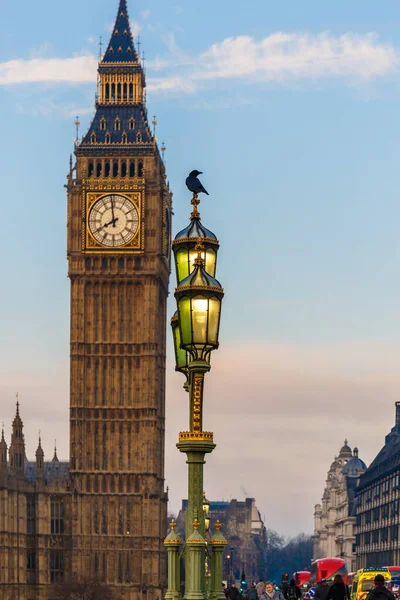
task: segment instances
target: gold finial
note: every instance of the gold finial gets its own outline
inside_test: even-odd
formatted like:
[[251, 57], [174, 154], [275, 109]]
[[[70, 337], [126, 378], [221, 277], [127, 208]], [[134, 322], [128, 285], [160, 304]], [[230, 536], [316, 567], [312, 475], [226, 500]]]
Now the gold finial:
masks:
[[199, 265], [204, 267], [205, 263], [203, 256], [204, 254], [204, 246], [202, 238], [198, 238], [197, 245], [196, 243], [195, 249], [197, 252], [197, 257], [194, 262], [195, 265]]
[[193, 523], [193, 526], [196, 531], [197, 531], [200, 525], [200, 524], [197, 518], [196, 517]]
[[174, 519], [172, 519], [170, 525], [171, 530], [174, 531], [175, 531], [176, 525], [176, 523]]
[[196, 219], [200, 219], [200, 214], [197, 208], [197, 207], [200, 203], [200, 201], [197, 193], [194, 193], [191, 202], [194, 208], [190, 216], [191, 220]]
[[220, 530], [222, 525], [220, 521], [218, 519], [215, 524], [215, 528], [217, 531], [218, 533]]

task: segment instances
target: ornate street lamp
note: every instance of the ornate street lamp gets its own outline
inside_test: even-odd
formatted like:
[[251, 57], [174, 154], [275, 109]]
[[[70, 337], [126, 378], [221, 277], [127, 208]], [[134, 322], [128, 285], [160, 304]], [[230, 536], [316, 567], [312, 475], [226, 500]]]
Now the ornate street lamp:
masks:
[[209, 353], [218, 348], [218, 343], [222, 299], [224, 294], [220, 283], [206, 272], [204, 259], [202, 255], [204, 248], [203, 242], [200, 238], [195, 247], [197, 254], [194, 264], [194, 268], [191, 274], [180, 282], [175, 291], [175, 297], [177, 301], [179, 326], [181, 338], [181, 348], [187, 351], [191, 354], [193, 361], [209, 362]]
[[197, 208], [200, 201], [195, 193], [191, 203], [195, 207], [190, 217], [191, 220], [188, 226], [177, 234], [172, 244], [174, 255], [177, 280], [178, 284], [184, 279], [193, 271], [195, 260], [198, 254], [196, 247], [198, 240], [201, 239], [203, 243], [202, 257], [204, 261], [206, 271], [213, 277], [215, 277], [217, 260], [217, 255], [219, 247], [219, 243], [214, 233], [209, 230], [202, 225], [199, 212]]
[[204, 491], [203, 493], [203, 511], [205, 518], [205, 528], [206, 534], [209, 530], [210, 526], [210, 519], [209, 515], [210, 507], [210, 503], [206, 497], [206, 495]]
[[[178, 309], [171, 321], [177, 370], [187, 376], [190, 408], [189, 415], [189, 431], [179, 433], [178, 449], [187, 456], [188, 472], [188, 504], [186, 516], [185, 579], [185, 600], [205, 600], [206, 589], [204, 561], [207, 547], [206, 532], [210, 526], [209, 503], [203, 495], [203, 472], [206, 454], [211, 453], [215, 447], [212, 432], [203, 431], [203, 398], [204, 376], [210, 369], [210, 355], [219, 345], [219, 336], [221, 305], [224, 294], [223, 288], [215, 276], [219, 244], [216, 236], [202, 225], [197, 207], [200, 201], [195, 193], [191, 202], [194, 208], [189, 226], [178, 234], [173, 243], [177, 283], [175, 294]], [[209, 542], [212, 550], [210, 591], [212, 600], [224, 600], [224, 595], [221, 587], [223, 560], [223, 552], [226, 542], [219, 530], [220, 523]], [[174, 548], [175, 536], [171, 534], [165, 541], [173, 567], [178, 572]], [[171, 577], [166, 599], [175, 600], [177, 588]]]

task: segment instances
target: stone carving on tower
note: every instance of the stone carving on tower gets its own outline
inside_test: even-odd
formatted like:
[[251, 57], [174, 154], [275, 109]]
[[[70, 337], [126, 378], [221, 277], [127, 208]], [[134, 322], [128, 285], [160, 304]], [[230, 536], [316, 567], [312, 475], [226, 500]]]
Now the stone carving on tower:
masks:
[[321, 504], [315, 505], [314, 520], [314, 559], [328, 557], [341, 557], [346, 560], [349, 572], [354, 571], [356, 558], [355, 551], [355, 533], [354, 529], [356, 524], [355, 505], [355, 492], [359, 476], [366, 470], [366, 465], [358, 456], [358, 448], [351, 450], [346, 439], [344, 445], [331, 465], [327, 475], [326, 486], [322, 498]]

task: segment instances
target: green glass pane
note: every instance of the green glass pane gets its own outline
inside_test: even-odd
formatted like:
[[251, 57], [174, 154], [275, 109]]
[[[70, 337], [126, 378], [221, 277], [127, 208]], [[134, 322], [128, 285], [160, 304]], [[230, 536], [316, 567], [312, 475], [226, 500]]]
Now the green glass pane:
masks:
[[178, 283], [189, 275], [188, 258], [188, 252], [186, 248], [181, 248], [177, 251], [176, 255], [177, 273]]
[[218, 337], [220, 317], [220, 313], [221, 301], [215, 297], [209, 299], [209, 314], [208, 337], [208, 344], [216, 346], [218, 342]]
[[208, 248], [207, 251], [205, 261], [205, 271], [213, 277], [215, 277], [216, 267], [216, 253], [212, 248]]
[[193, 343], [197, 345], [202, 345], [206, 343], [207, 339], [207, 332], [208, 300], [202, 296], [196, 296], [192, 298], [192, 316], [193, 338]]
[[179, 301], [178, 305], [180, 328], [181, 326], [181, 334], [182, 336], [181, 341], [182, 345], [186, 346], [191, 344], [192, 342], [191, 314], [190, 307], [190, 299], [184, 295]]

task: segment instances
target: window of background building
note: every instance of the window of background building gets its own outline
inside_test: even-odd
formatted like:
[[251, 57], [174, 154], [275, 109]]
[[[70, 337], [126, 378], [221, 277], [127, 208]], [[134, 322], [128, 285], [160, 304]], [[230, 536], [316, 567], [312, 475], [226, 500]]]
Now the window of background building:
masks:
[[394, 500], [392, 503], [392, 511], [391, 516], [394, 517], [398, 515], [399, 513], [399, 500]]
[[376, 530], [372, 532], [372, 543], [378, 543], [379, 541], [379, 530]]
[[389, 492], [390, 484], [390, 480], [387, 480], [383, 482], [382, 487], [383, 494], [388, 494]]
[[365, 533], [365, 545], [370, 545], [370, 532], [366, 532], [368, 533]]
[[36, 534], [36, 503], [34, 495], [28, 495], [27, 500], [27, 534]]
[[398, 489], [400, 485], [400, 475], [398, 474], [397, 474], [392, 477], [392, 488], [394, 489]]
[[64, 576], [64, 554], [62, 550], [50, 550], [50, 582], [53, 584], [62, 581]]
[[379, 521], [380, 515], [380, 507], [378, 507], [374, 509], [373, 514], [373, 518], [374, 522]]
[[365, 524], [367, 525], [371, 523], [371, 515], [372, 511], [370, 510], [365, 513]]
[[375, 485], [373, 492], [374, 500], [379, 499], [380, 495], [380, 485], [378, 484], [379, 485]]
[[390, 528], [386, 527], [381, 530], [381, 541], [384, 542], [388, 541], [389, 533], [389, 529]]
[[51, 499], [51, 534], [64, 534], [64, 505], [61, 499]]
[[384, 518], [384, 519], [389, 517], [389, 504], [386, 504], [382, 506], [382, 518]]
[[28, 551], [27, 554], [27, 584], [31, 585], [35, 585], [36, 583], [36, 553], [33, 551]]
[[361, 526], [361, 514], [357, 514], [356, 519], [356, 524], [357, 526]]
[[370, 489], [368, 490], [367, 490], [365, 495], [366, 501], [366, 503], [370, 503], [372, 498], [372, 490]]
[[397, 540], [398, 538], [398, 532], [399, 530], [398, 525], [395, 525], [391, 526], [391, 540]]

